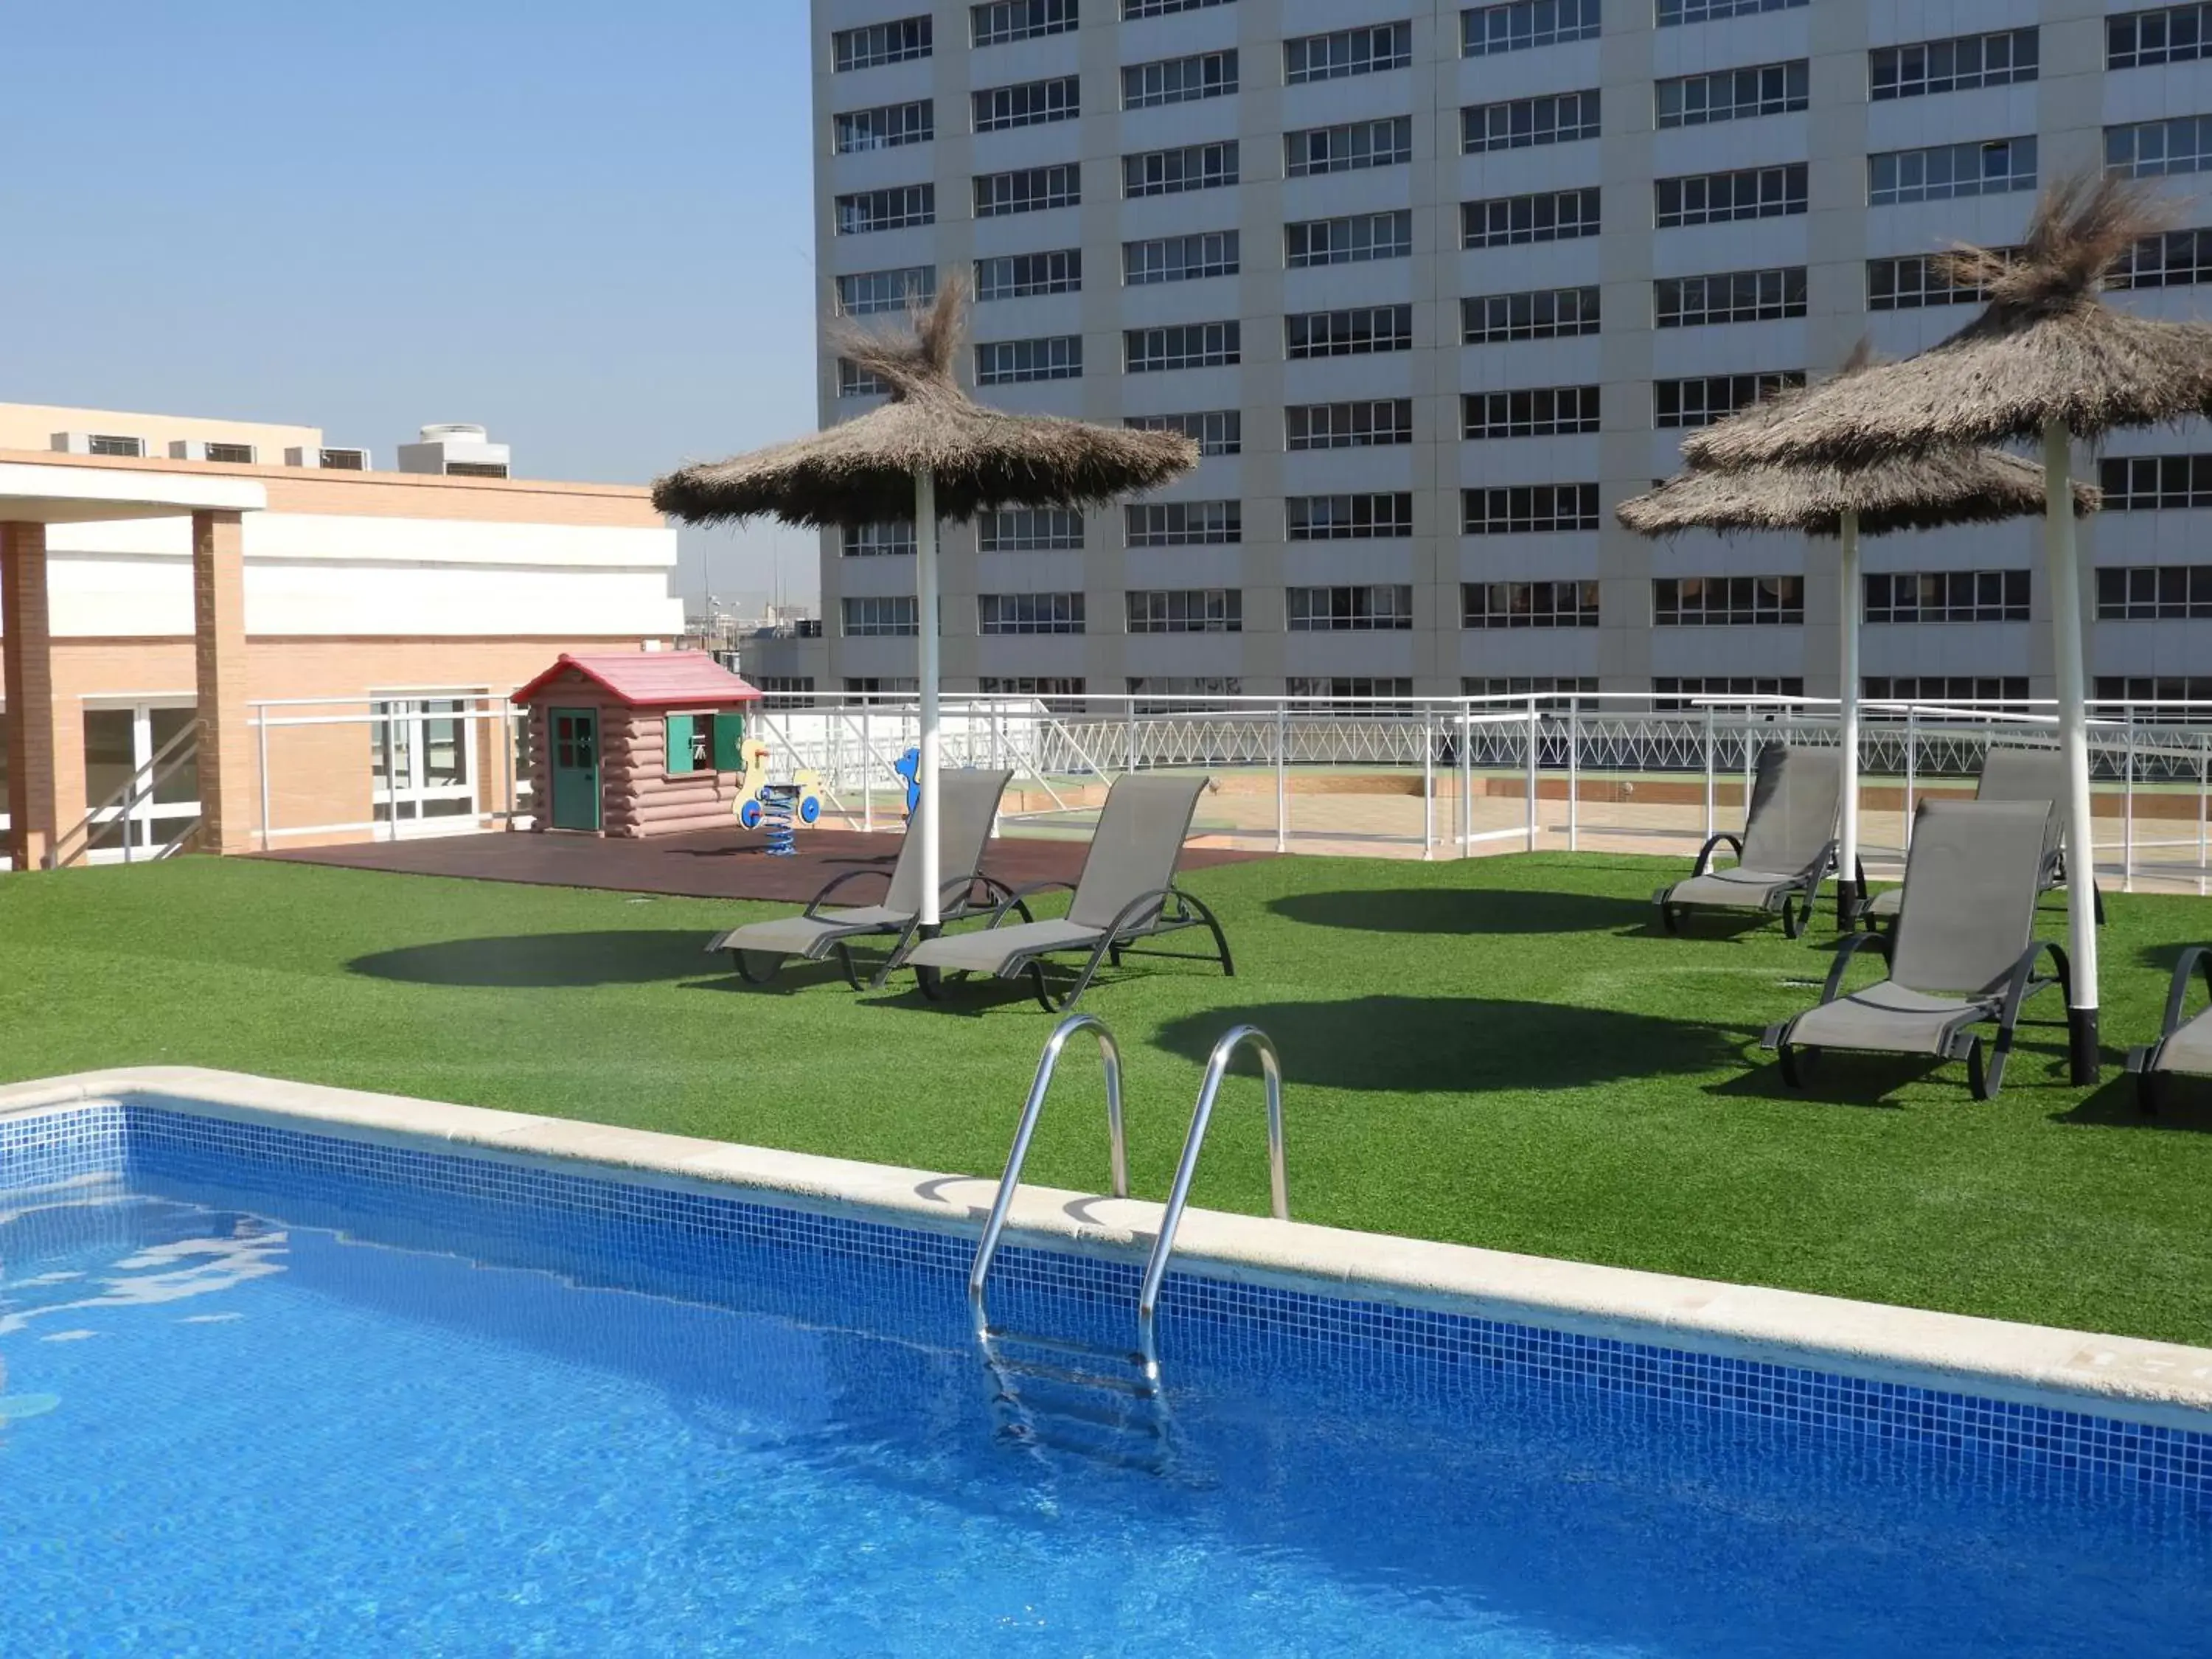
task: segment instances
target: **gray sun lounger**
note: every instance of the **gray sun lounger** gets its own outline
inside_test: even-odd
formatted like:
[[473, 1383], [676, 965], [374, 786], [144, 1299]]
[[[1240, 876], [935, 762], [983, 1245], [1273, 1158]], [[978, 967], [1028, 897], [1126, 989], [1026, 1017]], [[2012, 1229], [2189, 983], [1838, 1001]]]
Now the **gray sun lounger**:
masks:
[[[1668, 933], [1678, 933], [1685, 913], [1701, 908], [1780, 912], [1787, 937], [1798, 938], [1806, 928], [1821, 880], [1834, 867], [1843, 757], [1833, 747], [1790, 747], [1771, 743], [1759, 754], [1744, 832], [1717, 834], [1703, 846], [1690, 877], [1654, 894], [1662, 925]], [[1717, 869], [1711, 862], [1717, 848], [1726, 842], [1737, 854], [1735, 866]]]
[[[2067, 877], [2063, 841], [2068, 775], [2063, 750], [2055, 748], [1993, 744], [1987, 750], [1977, 784], [1977, 801], [2042, 801], [2053, 805], [2039, 881], [2039, 895], [2063, 884]], [[1895, 886], [1874, 896], [1860, 910], [1861, 920], [1893, 923], [1902, 904], [1903, 888]], [[2102, 897], [2092, 880], [2091, 891], [2096, 921], [2104, 921]]]
[[[1039, 891], [1069, 886], [1066, 882], [1042, 882], [1018, 890], [1002, 902], [986, 927], [924, 941], [908, 953], [903, 964], [915, 969], [926, 996], [941, 997], [940, 975], [964, 972], [1009, 977], [1030, 974], [1038, 1000], [1051, 1012], [1070, 1007], [1087, 988], [1104, 959], [1117, 966], [1125, 954], [1149, 954], [1218, 960], [1225, 975], [1234, 975], [1232, 956], [1222, 930], [1209, 908], [1174, 885], [1175, 870], [1200, 794], [1210, 781], [1202, 775], [1125, 774], [1113, 784], [1099, 817], [1066, 916], [1003, 926], [1007, 915]], [[1211, 959], [1186, 952], [1134, 951], [1133, 943], [1201, 926], [1210, 932], [1215, 951]], [[1072, 988], [1055, 997], [1047, 981], [1044, 957], [1077, 952], [1085, 957]]]
[[[823, 885], [800, 915], [746, 924], [717, 935], [706, 947], [708, 951], [727, 951], [744, 978], [763, 985], [773, 979], [787, 957], [818, 962], [835, 951], [854, 989], [863, 988], [850, 946], [859, 938], [893, 935], [892, 950], [871, 982], [879, 987], [909, 944], [918, 925], [922, 895], [921, 839], [910, 818], [880, 904], [828, 908], [828, 901], [842, 888], [866, 878], [884, 879], [884, 872], [873, 866], [845, 871]], [[980, 872], [979, 866], [1001, 795], [1012, 775], [1010, 770], [953, 769], [941, 773], [939, 787], [943, 823], [939, 839], [940, 901], [945, 920], [959, 920], [999, 906], [1011, 890]]]
[[[1974, 1097], [1993, 1099], [1999, 1092], [2022, 1002], [2049, 986], [2069, 987], [2068, 959], [2059, 945], [2033, 939], [2038, 884], [2051, 806], [2047, 803], [1928, 800], [1919, 806], [1905, 880], [1908, 898], [1893, 936], [1858, 933], [1843, 941], [1817, 1006], [1766, 1031], [1762, 1046], [1778, 1052], [1785, 1082], [1802, 1087], [1806, 1066], [1825, 1048], [1966, 1060]], [[1856, 951], [1869, 948], [1888, 959], [1889, 975], [1856, 992], [1843, 994], [1844, 977]], [[2036, 973], [2045, 952], [2052, 958], [2052, 975]], [[1981, 1025], [1997, 1028], [1986, 1051]]]
[[2125, 1068], [2136, 1077], [2138, 1104], [2145, 1113], [2155, 1113], [2160, 1103], [2161, 1078], [2171, 1075], [2212, 1076], [2212, 1006], [2184, 1021], [2184, 1010], [2191, 978], [2201, 972], [2209, 992], [2212, 992], [2212, 945], [2191, 946], [2184, 951], [2172, 973], [2160, 1040], [2130, 1050]]

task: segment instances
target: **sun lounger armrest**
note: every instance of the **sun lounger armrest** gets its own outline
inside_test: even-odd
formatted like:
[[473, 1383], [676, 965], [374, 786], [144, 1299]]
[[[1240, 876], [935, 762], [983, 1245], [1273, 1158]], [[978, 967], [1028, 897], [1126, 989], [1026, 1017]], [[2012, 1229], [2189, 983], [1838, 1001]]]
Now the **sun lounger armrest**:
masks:
[[1172, 886], [1139, 895], [1123, 906], [1105, 931], [1105, 937], [1110, 940], [1120, 941], [1125, 931], [1133, 927], [1148, 909], [1163, 909], [1169, 897], [1182, 898], [1182, 895]]
[[1029, 912], [1023, 901], [1039, 893], [1059, 890], [1074, 892], [1076, 884], [1065, 880], [1044, 880], [1026, 884], [1019, 888], [1006, 890], [1006, 896], [993, 913], [987, 927], [996, 927], [1011, 911], [1019, 908], [1025, 921], [1029, 919]]
[[1018, 913], [1025, 922], [1032, 918], [1027, 908], [1007, 885], [979, 871], [947, 879], [940, 887], [940, 908], [965, 916], [988, 906], [995, 915], [1001, 906]]
[[1816, 889], [1820, 880], [1838, 866], [1838, 842], [1831, 839], [1801, 873], [1800, 880]]
[[2202, 967], [2209, 994], [2212, 996], [2212, 946], [2200, 945], [2185, 948], [2178, 962], [2172, 978], [2161, 1028], [2160, 1041], [2172, 1036], [2184, 1022], [2184, 1012], [2189, 982], [2193, 971]]
[[1723, 831], [1716, 834], [1705, 842], [1698, 855], [1692, 878], [1705, 875], [1710, 872], [1711, 857], [1716, 848], [1723, 842], [1729, 843], [1740, 863], [1741, 855], [1743, 836], [1735, 832]]
[[1872, 933], [1859, 933], [1846, 937], [1841, 943], [1825, 983], [1820, 1001], [1823, 1005], [1833, 1002], [1841, 994], [1844, 979], [1852, 957], [1862, 948], [1871, 949], [1887, 962], [1890, 955], [1890, 943], [1885, 936]]
[[887, 868], [863, 867], [845, 871], [834, 877], [818, 890], [802, 913], [804, 918], [812, 918], [836, 890], [849, 883], [863, 878], [879, 878], [888, 888], [892, 874]]
[[2061, 988], [2062, 995], [2070, 1003], [2070, 964], [2063, 948], [2053, 941], [2037, 940], [2029, 945], [2014, 967], [2008, 980], [2000, 1018], [2000, 1033], [2008, 1032], [2016, 1021], [2020, 1007], [2030, 992], [2053, 981], [2035, 979], [2034, 970], [2040, 957], [2047, 951], [2055, 965], [2055, 981]]

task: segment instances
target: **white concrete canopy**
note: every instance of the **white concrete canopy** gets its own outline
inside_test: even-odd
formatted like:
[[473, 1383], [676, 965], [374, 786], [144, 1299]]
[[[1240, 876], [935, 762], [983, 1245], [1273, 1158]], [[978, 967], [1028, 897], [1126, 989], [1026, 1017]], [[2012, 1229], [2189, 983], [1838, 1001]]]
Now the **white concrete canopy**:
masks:
[[241, 513], [265, 511], [268, 495], [264, 483], [247, 478], [227, 476], [0, 461], [0, 522], [57, 524], [186, 516], [199, 511]]

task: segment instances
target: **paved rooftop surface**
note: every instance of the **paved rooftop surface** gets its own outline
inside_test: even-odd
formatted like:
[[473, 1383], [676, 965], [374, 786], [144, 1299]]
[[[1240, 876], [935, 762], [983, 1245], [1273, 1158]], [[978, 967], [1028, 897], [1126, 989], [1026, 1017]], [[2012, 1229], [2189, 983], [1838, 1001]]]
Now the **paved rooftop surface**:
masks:
[[[632, 841], [562, 833], [494, 832], [290, 850], [258, 855], [274, 860], [416, 874], [690, 896], [805, 902], [836, 875], [853, 868], [879, 867], [888, 874], [898, 852], [897, 836], [817, 828], [799, 832], [798, 853], [784, 858], [766, 855], [763, 833], [731, 827]], [[1087, 839], [1000, 837], [988, 843], [982, 870], [1009, 885], [1077, 878], [1088, 848]], [[1185, 870], [1265, 856], [1255, 852], [1185, 847], [1181, 865]], [[854, 883], [851, 902], [874, 903], [879, 895], [873, 884]]]

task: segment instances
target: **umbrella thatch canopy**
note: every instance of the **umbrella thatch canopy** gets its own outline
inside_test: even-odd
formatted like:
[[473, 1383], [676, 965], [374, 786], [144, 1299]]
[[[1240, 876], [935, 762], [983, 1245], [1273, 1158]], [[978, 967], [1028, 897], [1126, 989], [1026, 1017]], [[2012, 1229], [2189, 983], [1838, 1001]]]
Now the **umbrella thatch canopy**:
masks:
[[1778, 463], [1863, 465], [1929, 451], [2039, 436], [2054, 419], [2077, 437], [2172, 420], [2212, 408], [2212, 324], [2156, 320], [2114, 311], [2100, 296], [2112, 269], [2139, 240], [2171, 228], [2174, 216], [2139, 184], [2107, 174], [2057, 185], [2039, 204], [2022, 246], [2013, 257], [1969, 246], [1947, 255], [1952, 280], [1987, 289], [1990, 301], [1972, 322], [1918, 356], [1832, 381], [1802, 396], [1756, 407], [1686, 440], [1683, 454], [1697, 466], [1737, 467]]
[[[1638, 533], [1656, 538], [1703, 527], [1725, 532], [1794, 531], [1825, 538], [1838, 536], [1844, 512], [1856, 511], [1859, 532], [1867, 536], [2039, 516], [2045, 510], [2045, 478], [2042, 466], [2000, 451], [1966, 448], [1861, 468], [1770, 465], [1734, 470], [1692, 468], [1615, 507], [1620, 522]], [[2096, 511], [2101, 494], [2095, 487], [2075, 483], [2072, 487], [2076, 517]]]
[[910, 330], [901, 333], [850, 331], [838, 342], [844, 356], [890, 387], [889, 402], [866, 414], [812, 435], [722, 461], [687, 465], [655, 481], [653, 502], [659, 511], [688, 522], [709, 525], [768, 515], [811, 528], [856, 526], [913, 516], [917, 473], [933, 475], [938, 514], [956, 522], [1000, 507], [1087, 507], [1168, 483], [1197, 465], [1197, 445], [1179, 433], [1113, 428], [1063, 418], [1010, 414], [978, 404], [957, 385], [953, 363], [963, 335], [963, 285], [947, 281], [929, 308], [915, 312]]

